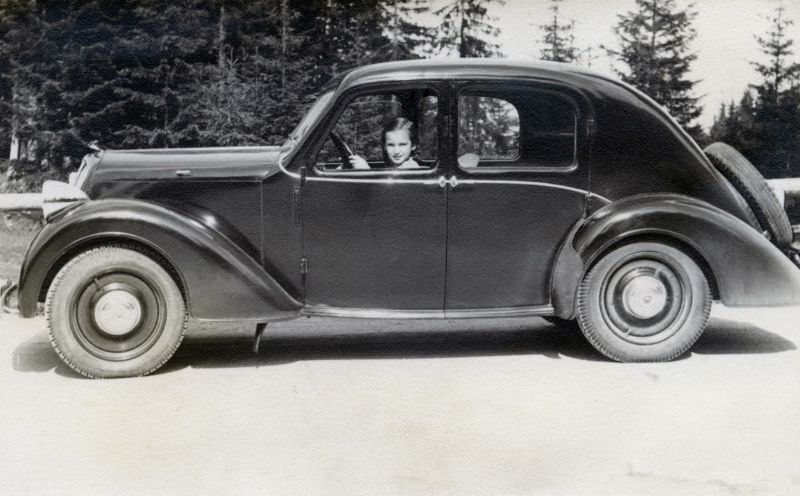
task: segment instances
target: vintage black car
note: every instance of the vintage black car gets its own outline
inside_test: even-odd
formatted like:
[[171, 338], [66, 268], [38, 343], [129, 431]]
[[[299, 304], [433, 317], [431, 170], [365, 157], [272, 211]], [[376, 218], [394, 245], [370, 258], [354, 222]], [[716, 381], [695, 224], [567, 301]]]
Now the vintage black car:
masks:
[[683, 355], [704, 331], [713, 300], [732, 306], [800, 304], [800, 277], [791, 226], [763, 179], [739, 153], [723, 144], [712, 144], [705, 152], [651, 99], [619, 81], [569, 65], [464, 59], [386, 63], [356, 69], [332, 81], [282, 147], [97, 151], [87, 156], [70, 185], [50, 183], [45, 225], [29, 248], [20, 277], [19, 303], [22, 316], [33, 316], [44, 301], [52, 345], [68, 366], [89, 377], [146, 375], [163, 365], [179, 346], [189, 319], [252, 322], [258, 336], [268, 322], [307, 316], [419, 319], [544, 316], [570, 330], [578, 326], [598, 351], [618, 361], [664, 361]]

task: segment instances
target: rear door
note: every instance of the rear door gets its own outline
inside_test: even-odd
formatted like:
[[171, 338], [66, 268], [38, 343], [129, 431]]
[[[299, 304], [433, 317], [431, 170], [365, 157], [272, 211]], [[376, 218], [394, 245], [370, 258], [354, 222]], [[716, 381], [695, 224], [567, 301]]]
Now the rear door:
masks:
[[587, 160], [588, 151], [581, 133], [586, 119], [578, 97], [564, 89], [545, 84], [509, 84], [505, 82], [464, 84], [457, 88], [453, 111], [458, 115], [453, 124], [457, 142], [452, 144], [458, 159], [449, 182], [446, 308], [448, 312], [469, 309], [544, 309], [550, 304], [550, 281], [552, 268], [560, 247], [572, 227], [582, 216], [589, 183]]

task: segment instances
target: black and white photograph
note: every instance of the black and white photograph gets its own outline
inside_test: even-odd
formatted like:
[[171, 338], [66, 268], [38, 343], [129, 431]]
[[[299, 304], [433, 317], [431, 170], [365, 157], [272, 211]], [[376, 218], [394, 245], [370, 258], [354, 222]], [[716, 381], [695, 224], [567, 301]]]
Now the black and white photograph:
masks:
[[608, 495], [789, 496], [800, 492], [800, 1], [784, 0], [0, 0], [0, 495], [82, 495]]

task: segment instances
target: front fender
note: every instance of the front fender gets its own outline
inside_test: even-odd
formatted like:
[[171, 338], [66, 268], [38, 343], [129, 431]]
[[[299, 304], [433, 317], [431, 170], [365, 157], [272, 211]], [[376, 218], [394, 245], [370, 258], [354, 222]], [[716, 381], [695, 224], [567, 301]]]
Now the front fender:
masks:
[[19, 296], [19, 307], [22, 315], [28, 317], [33, 315], [56, 271], [72, 256], [91, 247], [106, 244], [131, 244], [144, 247], [157, 253], [177, 273], [191, 317], [207, 320], [274, 320], [296, 315], [301, 305], [290, 295], [250, 256], [226, 236], [201, 221], [164, 206], [136, 200], [114, 200], [90, 201], [72, 209], [45, 226], [30, 245], [21, 269]]
[[696, 199], [676, 194], [654, 194], [629, 197], [601, 208], [585, 221], [575, 234], [572, 245], [583, 263], [584, 271], [591, 267], [594, 261], [613, 246], [634, 238], [654, 238], [671, 240], [690, 249], [709, 270], [721, 301], [728, 306], [759, 306], [800, 304], [800, 270], [777, 248], [762, 235], [740, 219], [716, 207]]

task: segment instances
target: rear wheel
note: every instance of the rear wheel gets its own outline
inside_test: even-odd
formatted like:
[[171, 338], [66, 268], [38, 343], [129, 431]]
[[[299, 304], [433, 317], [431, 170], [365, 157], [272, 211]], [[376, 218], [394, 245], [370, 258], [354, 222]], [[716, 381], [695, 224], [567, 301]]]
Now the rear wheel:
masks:
[[46, 310], [51, 344], [64, 362], [80, 374], [90, 377], [106, 378], [145, 375], [159, 368], [173, 355], [183, 338], [186, 322], [186, 309], [180, 290], [168, 272], [158, 263], [143, 253], [122, 247], [100, 247], [82, 253], [66, 264], [55, 277], [47, 295]]
[[709, 285], [701, 269], [693, 259], [677, 248], [657, 242], [640, 242], [623, 246], [608, 253], [589, 271], [580, 285], [578, 303], [578, 316], [582, 332], [596, 349], [611, 359], [624, 362], [667, 361], [684, 354], [696, 341], [705, 329], [712, 302]]

